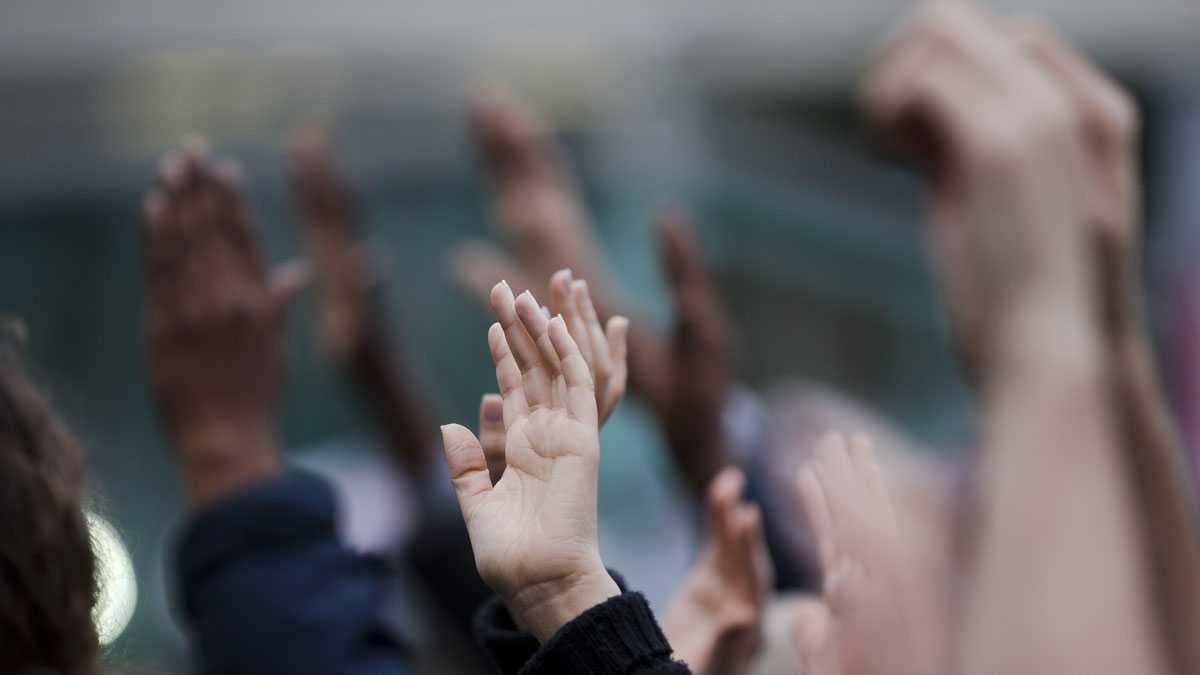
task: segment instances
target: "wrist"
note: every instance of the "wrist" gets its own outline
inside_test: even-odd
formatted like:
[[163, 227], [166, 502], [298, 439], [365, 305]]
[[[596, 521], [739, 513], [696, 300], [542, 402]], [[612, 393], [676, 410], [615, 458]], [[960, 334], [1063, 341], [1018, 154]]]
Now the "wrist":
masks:
[[986, 359], [991, 376], [987, 378], [992, 387], [1003, 387], [1010, 383], [1019, 388], [1029, 387], [1033, 381], [1046, 379], [1063, 383], [1082, 380], [1093, 380], [1103, 376], [1105, 365], [1105, 352], [1100, 334], [1083, 303], [1046, 303], [1029, 304], [1003, 313], [994, 326], [994, 332], [989, 341], [989, 353]]
[[619, 587], [607, 572], [601, 567], [597, 570], [570, 575], [551, 581], [528, 586], [505, 598], [506, 605], [518, 625], [533, 635], [543, 644], [563, 626], [590, 609], [621, 593]]
[[283, 469], [276, 432], [268, 427], [243, 427], [219, 425], [209, 425], [180, 431], [174, 434], [183, 475], [190, 501], [196, 508], [229, 496], [250, 485], [278, 475]]

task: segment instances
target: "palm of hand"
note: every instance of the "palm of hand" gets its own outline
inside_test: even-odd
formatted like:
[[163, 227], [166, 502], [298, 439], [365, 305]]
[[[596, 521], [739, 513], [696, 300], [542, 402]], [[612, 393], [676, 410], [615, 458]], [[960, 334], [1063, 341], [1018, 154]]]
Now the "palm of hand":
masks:
[[[507, 468], [485, 501], [468, 518], [480, 573], [489, 586], [495, 582], [501, 593], [555, 580], [571, 574], [583, 564], [590, 565], [598, 560], [595, 522], [579, 515], [594, 507], [599, 464], [599, 444], [595, 427], [572, 418], [563, 408], [542, 407], [516, 419], [507, 431], [505, 452]], [[518, 570], [517, 574], [502, 574], [500, 570]]]

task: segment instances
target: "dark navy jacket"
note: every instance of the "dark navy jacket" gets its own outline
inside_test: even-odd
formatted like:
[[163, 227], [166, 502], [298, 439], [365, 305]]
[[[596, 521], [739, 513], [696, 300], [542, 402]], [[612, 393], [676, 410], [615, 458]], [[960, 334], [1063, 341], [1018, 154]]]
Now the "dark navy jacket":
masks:
[[182, 602], [200, 675], [410, 675], [408, 652], [385, 614], [392, 577], [381, 560], [347, 550], [338, 539], [335, 522], [336, 504], [329, 485], [310, 475], [293, 472], [255, 486], [195, 515], [184, 529], [177, 554]]

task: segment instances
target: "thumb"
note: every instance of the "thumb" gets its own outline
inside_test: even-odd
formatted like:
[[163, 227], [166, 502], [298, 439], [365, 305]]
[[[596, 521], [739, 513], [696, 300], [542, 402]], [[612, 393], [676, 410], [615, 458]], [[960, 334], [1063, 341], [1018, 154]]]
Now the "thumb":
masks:
[[473, 433], [463, 426], [455, 424], [441, 426], [444, 451], [453, 487], [465, 519], [469, 522], [470, 517], [479, 501], [485, 497], [492, 487], [485, 455], [480, 443]]
[[506, 432], [503, 419], [503, 401], [501, 396], [495, 393], [482, 395], [480, 406], [479, 436], [491, 478], [493, 484], [499, 481], [506, 468], [505, 454]]
[[454, 249], [450, 263], [453, 277], [457, 284], [465, 290], [485, 308], [489, 308], [491, 292], [495, 284], [506, 279], [513, 288], [531, 288], [520, 266], [512, 259], [495, 246], [481, 241], [469, 241], [459, 245]]
[[311, 269], [306, 260], [300, 259], [295, 259], [278, 265], [271, 270], [268, 284], [270, 293], [275, 305], [281, 309], [285, 308], [294, 296], [311, 282]]
[[671, 209], [659, 217], [658, 228], [660, 256], [672, 294], [678, 299], [679, 295], [699, 285], [703, 287], [707, 285], [707, 270], [701, 250], [693, 229], [685, 213], [678, 209]]

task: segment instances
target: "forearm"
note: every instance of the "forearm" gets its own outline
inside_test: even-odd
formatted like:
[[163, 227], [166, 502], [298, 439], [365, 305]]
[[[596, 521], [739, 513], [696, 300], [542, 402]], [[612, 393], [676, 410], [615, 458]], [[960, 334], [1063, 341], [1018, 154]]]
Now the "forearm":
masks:
[[1120, 421], [1126, 450], [1126, 470], [1130, 478], [1138, 508], [1144, 549], [1149, 560], [1160, 624], [1175, 672], [1197, 672], [1200, 668], [1200, 644], [1194, 639], [1193, 628], [1200, 625], [1200, 551], [1195, 524], [1194, 499], [1184, 452], [1179, 443], [1158, 376], [1153, 351], [1141, 319], [1139, 285], [1128, 283], [1126, 305], [1131, 308], [1115, 333], [1111, 347], [1117, 370], [1114, 378], [1115, 414]]
[[430, 450], [436, 439], [436, 427], [430, 416], [427, 401], [420, 393], [389, 333], [380, 321], [376, 320], [349, 358], [346, 367], [355, 386], [382, 430], [393, 457], [407, 469], [421, 475], [429, 458]]
[[188, 500], [194, 511], [235, 494], [250, 486], [278, 475], [283, 470], [277, 435], [271, 424], [265, 423], [259, 424], [245, 424], [205, 425], [175, 430], [172, 435]]
[[1087, 322], [1067, 319], [1064, 312], [1022, 315], [1002, 329], [992, 353], [991, 376], [984, 392], [985, 480], [978, 545], [962, 655], [964, 672], [1088, 673], [1163, 673], [1155, 640], [1147, 571], [1140, 543], [1133, 490], [1126, 476], [1119, 428], [1111, 416], [1111, 390], [1100, 339], [1085, 328]]

